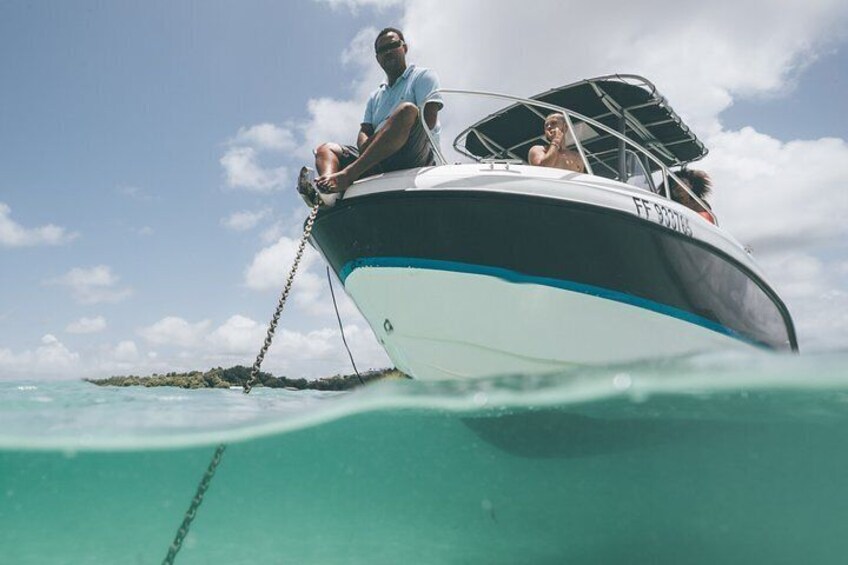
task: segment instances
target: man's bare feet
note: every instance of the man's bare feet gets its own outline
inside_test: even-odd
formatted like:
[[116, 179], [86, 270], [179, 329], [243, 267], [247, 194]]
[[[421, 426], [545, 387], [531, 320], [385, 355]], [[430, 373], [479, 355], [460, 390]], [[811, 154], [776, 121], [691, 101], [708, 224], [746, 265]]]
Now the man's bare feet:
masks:
[[320, 191], [328, 193], [335, 193], [342, 192], [348, 188], [352, 183], [353, 181], [346, 169], [344, 169], [335, 173], [319, 176], [315, 181], [316, 186]]

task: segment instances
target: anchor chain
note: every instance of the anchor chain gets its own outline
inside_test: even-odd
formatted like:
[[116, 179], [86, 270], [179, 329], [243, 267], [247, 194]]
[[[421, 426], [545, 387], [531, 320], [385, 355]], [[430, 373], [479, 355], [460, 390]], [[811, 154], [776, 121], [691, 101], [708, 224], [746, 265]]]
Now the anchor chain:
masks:
[[[250, 377], [243, 387], [245, 395], [249, 393], [258, 378], [259, 369], [270, 346], [281, 314], [289, 293], [308, 240], [311, 234], [313, 225], [321, 204], [320, 202], [313, 207], [305, 225], [303, 235], [298, 246], [294, 262], [288, 276], [270, 325], [263, 345], [252, 367]], [[202, 502], [207, 489], [213, 478], [226, 448], [226, 444], [219, 444], [198, 486], [196, 492], [164, 560], [162, 565], [172, 565], [176, 556], [189, 532], [190, 527]]]
[[181, 548], [184, 541], [187, 536], [192, 522], [196, 515], [198, 509], [202, 502], [207, 489], [223, 456], [226, 446], [225, 444], [219, 444], [216, 449], [205, 473], [199, 484], [195, 495], [179, 529], [169, 549], [163, 565], [172, 565], [177, 554]]
[[246, 395], [251, 391], [252, 387], [258, 379], [259, 369], [270, 346], [280, 317], [292, 285], [295, 274], [299, 266], [305, 247], [306, 242], [310, 236], [315, 219], [321, 204], [319, 203], [313, 207], [305, 225], [303, 235], [298, 246], [294, 262], [290, 271], [276, 309], [270, 324], [262, 347], [251, 369], [251, 374], [248, 380], [243, 386], [243, 391]]

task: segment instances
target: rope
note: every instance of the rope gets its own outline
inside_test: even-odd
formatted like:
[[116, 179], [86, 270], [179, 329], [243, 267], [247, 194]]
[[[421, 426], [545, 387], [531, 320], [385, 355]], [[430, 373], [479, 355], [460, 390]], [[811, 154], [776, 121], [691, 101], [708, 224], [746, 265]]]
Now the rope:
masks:
[[326, 271], [328, 283], [330, 289], [332, 300], [337, 318], [343, 343], [346, 349], [355, 372], [361, 385], [365, 384], [355, 364], [355, 362], [350, 349], [347, 343], [344, 331], [336, 301], [332, 281], [330, 274], [329, 266], [327, 266]]
[[[313, 208], [305, 224], [303, 235], [299, 243], [294, 262], [290, 271], [267, 333], [264, 343], [251, 370], [251, 374], [248, 380], [244, 385], [244, 393], [248, 394], [257, 380], [260, 367], [271, 344], [275, 330], [290, 290], [304, 251], [306, 243], [310, 236], [314, 222], [321, 204], [317, 203]], [[219, 444], [216, 449], [208, 466], [197, 488], [196, 492], [164, 560], [162, 565], [172, 565], [187, 535], [208, 488], [222, 459], [226, 448], [226, 444]]]

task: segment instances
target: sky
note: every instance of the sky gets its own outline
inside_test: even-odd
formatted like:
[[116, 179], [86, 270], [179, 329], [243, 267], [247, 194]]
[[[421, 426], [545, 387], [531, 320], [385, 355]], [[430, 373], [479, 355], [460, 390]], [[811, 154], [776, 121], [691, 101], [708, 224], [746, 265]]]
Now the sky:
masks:
[[[711, 173], [715, 187], [712, 201], [723, 227], [754, 251], [756, 259], [793, 314], [803, 352], [844, 349], [848, 343], [848, 147], [848, 116], [842, 107], [848, 82], [848, 4], [841, 0], [743, 0], [690, 3], [667, 0], [638, 2], [381, 0], [146, 2], [0, 2], [0, 379], [65, 379], [190, 370], [253, 363], [292, 260], [307, 210], [294, 191], [295, 173], [321, 141], [354, 142], [367, 94], [383, 80], [372, 53], [375, 33], [386, 25], [403, 28], [409, 47], [408, 61], [435, 69], [444, 87], [486, 90], [526, 96], [585, 78], [614, 73], [636, 73], [649, 78], [711, 151], [698, 166]], [[312, 378], [350, 372], [320, 257], [308, 251], [263, 369], [278, 375]], [[335, 281], [345, 332], [359, 368], [391, 366], [367, 325]], [[443, 150], [456, 132], [478, 117], [466, 101], [445, 99]]]

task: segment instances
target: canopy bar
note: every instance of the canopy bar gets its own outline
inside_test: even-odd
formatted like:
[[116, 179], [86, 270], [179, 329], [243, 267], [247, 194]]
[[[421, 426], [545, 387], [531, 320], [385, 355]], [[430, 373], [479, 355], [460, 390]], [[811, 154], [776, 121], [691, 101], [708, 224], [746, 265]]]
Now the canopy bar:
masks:
[[[574, 143], [588, 173], [594, 174], [590, 161], [594, 160], [604, 169], [621, 172], [618, 164], [627, 147], [635, 153], [643, 163], [649, 165], [647, 172], [661, 171], [665, 197], [670, 198], [669, 176], [673, 179], [716, 220], [709, 207], [696, 195], [668, 168], [683, 163], [673, 158], [666, 162], [668, 154], [676, 158], [673, 148], [687, 144], [690, 148], [694, 143], [699, 150], [696, 158], [702, 158], [707, 152], [703, 145], [689, 131], [669, 108], [667, 112], [675, 117], [676, 132], [684, 131], [688, 138], [663, 141], [653, 136], [642, 139], [638, 130], [645, 130], [644, 125], [637, 122], [637, 129], [630, 136], [572, 109], [537, 99], [529, 99], [503, 94], [481, 91], [453, 89], [440, 89], [432, 93], [419, 107], [420, 119], [424, 123], [423, 111], [428, 101], [442, 94], [462, 94], [506, 100], [513, 102], [511, 106], [467, 128], [455, 139], [454, 146], [457, 151], [477, 161], [502, 159], [508, 156], [524, 162], [520, 156], [532, 143], [538, 141], [541, 123], [529, 124], [537, 129], [522, 142], [516, 135], [503, 135], [504, 129], [509, 133], [520, 128], [526, 132], [527, 124], [506, 123], [497, 128], [486, 128], [489, 124], [517, 108], [523, 110], [523, 118], [542, 119], [543, 113], [534, 111], [527, 113], [527, 106], [545, 109], [563, 114], [569, 124]], [[584, 144], [599, 145], [598, 136], [581, 141], [572, 120], [588, 124], [592, 130], [607, 133], [601, 138], [615, 142], [611, 147], [598, 147], [595, 151], [586, 150]], [[437, 164], [444, 166], [447, 162], [429, 127], [424, 127], [430, 141]], [[609, 152], [614, 152], [615, 166], [602, 158]], [[469, 148], [466, 140], [473, 134], [477, 148]], [[626, 123], [628, 112], [621, 111], [619, 123]], [[646, 148], [641, 142], [652, 149]]]
[[[636, 75], [618, 74], [583, 80], [566, 86], [552, 89], [528, 99], [515, 99], [513, 104], [488, 116], [461, 133], [453, 143], [458, 151], [473, 158], [493, 158], [492, 150], [500, 154], [508, 149], [523, 155], [543, 131], [541, 123], [544, 119], [542, 102], [565, 108], [620, 131], [622, 118], [627, 136], [646, 148], [667, 166], [683, 165], [698, 160], [707, 154], [707, 150], [658, 92], [655, 86], [645, 78]], [[600, 149], [604, 141], [618, 146], [618, 140], [603, 135], [598, 138], [581, 140], [588, 153], [592, 153], [591, 148]], [[484, 146], [478, 137], [479, 133], [487, 135], [487, 142]], [[652, 172], [658, 169], [652, 164]]]

